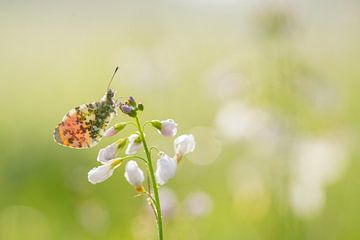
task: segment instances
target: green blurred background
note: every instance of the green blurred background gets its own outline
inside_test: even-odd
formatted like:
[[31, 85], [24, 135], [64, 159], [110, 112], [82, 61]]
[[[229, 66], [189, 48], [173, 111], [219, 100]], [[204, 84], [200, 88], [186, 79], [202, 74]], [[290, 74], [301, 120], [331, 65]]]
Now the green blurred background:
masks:
[[[179, 134], [194, 133], [198, 148], [182, 162], [175, 177], [161, 191], [164, 210], [166, 239], [231, 239], [360, 239], [360, 192], [358, 135], [360, 115], [360, 65], [360, 3], [354, 0], [280, 1], [191, 0], [147, 1], [4, 1], [0, 1], [0, 102], [1, 106], [0, 133], [1, 162], [0, 169], [0, 240], [36, 239], [156, 239], [154, 221], [144, 201], [124, 179], [123, 168], [118, 169], [111, 179], [95, 186], [87, 182], [87, 172], [96, 165], [97, 151], [115, 139], [105, 139], [92, 150], [71, 150], [55, 144], [52, 138], [53, 129], [71, 107], [99, 99], [104, 93], [109, 78], [116, 65], [121, 69], [112, 86], [122, 98], [131, 95], [146, 105], [142, 120], [173, 118], [179, 123]], [[172, 154], [172, 140], [162, 138], [149, 128], [147, 134], [151, 143]], [[116, 120], [120, 121], [125, 118], [119, 115]]]

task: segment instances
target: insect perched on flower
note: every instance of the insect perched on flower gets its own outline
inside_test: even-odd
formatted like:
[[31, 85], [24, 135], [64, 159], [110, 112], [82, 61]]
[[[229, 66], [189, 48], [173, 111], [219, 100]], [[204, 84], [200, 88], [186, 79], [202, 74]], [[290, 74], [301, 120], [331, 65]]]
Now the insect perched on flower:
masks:
[[[116, 101], [114, 99], [115, 92], [109, 88], [110, 85], [118, 69], [116, 68], [110, 80], [106, 93], [100, 101], [87, 104], [81, 105], [69, 111], [54, 130], [54, 138], [57, 143], [61, 145], [77, 149], [94, 147], [104, 137], [113, 137], [120, 135], [118, 139], [109, 145], [99, 150], [97, 161], [102, 164], [88, 171], [88, 179], [90, 183], [95, 184], [102, 183], [111, 177], [117, 169], [125, 163], [125, 170], [124, 177], [130, 184], [134, 186], [137, 193], [146, 197], [147, 201], [153, 210], [157, 225], [159, 240], [164, 239], [160, 198], [159, 193], [159, 187], [163, 185], [175, 176], [178, 163], [186, 155], [194, 151], [195, 147], [194, 135], [186, 134], [177, 137], [174, 141], [174, 155], [171, 157], [163, 152], [156, 146], [149, 146], [146, 139], [145, 126], [149, 125], [156, 129], [163, 137], [174, 137], [177, 133], [177, 124], [173, 119], [147, 121], [142, 124], [139, 117], [144, 110], [144, 104], [136, 102], [135, 98], [131, 96], [124, 102]], [[127, 116], [130, 121], [120, 122], [109, 128], [107, 128], [114, 115], [117, 114], [117, 110]], [[136, 128], [128, 136], [120, 133], [128, 124]], [[152, 150], [157, 150], [159, 159], [156, 162], [156, 169], [153, 165], [152, 158]]]
[[102, 97], [100, 101], [90, 103], [81, 105], [72, 109], [64, 116], [62, 120], [55, 129], [53, 135], [54, 139], [58, 144], [72, 148], [80, 149], [83, 148], [89, 148], [95, 146], [101, 139], [105, 131], [116, 112], [116, 102], [114, 99], [115, 91], [109, 88], [112, 81], [118, 69], [117, 66], [109, 82], [106, 94]]

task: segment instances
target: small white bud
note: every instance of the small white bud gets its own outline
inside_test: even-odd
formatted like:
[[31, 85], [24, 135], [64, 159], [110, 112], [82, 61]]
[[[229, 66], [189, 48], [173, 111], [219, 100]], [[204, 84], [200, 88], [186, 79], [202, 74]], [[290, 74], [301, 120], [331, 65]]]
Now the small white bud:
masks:
[[125, 169], [125, 173], [124, 175], [127, 181], [132, 185], [133, 185], [138, 188], [141, 187], [144, 180], [144, 176], [143, 172], [138, 166], [136, 162], [132, 160], [131, 160], [127, 162]]
[[103, 135], [103, 136], [108, 137], [116, 135], [116, 134], [125, 128], [126, 124], [125, 122], [120, 122], [122, 123], [119, 123], [113, 126], [106, 130], [104, 134]]
[[97, 161], [103, 163], [105, 163], [115, 158], [117, 150], [118, 150], [119, 143], [118, 142], [114, 142], [116, 143], [113, 143], [104, 148], [100, 149], [97, 157]]
[[126, 156], [127, 155], [131, 155], [136, 154], [141, 147], [142, 144], [141, 143], [140, 136], [137, 134], [133, 134], [128, 137], [128, 145], [125, 151]]
[[105, 131], [103, 135], [104, 137], [108, 137], [113, 136], [117, 134], [117, 132], [114, 126], [111, 127]]
[[191, 134], [187, 135], [182, 135], [178, 137], [174, 140], [174, 147], [175, 155], [178, 160], [178, 161], [185, 155], [194, 151], [195, 147], [195, 140], [193, 135]]
[[163, 154], [159, 157], [161, 158], [157, 160], [157, 167], [155, 175], [156, 176], [156, 180], [159, 185], [163, 185], [170, 179], [175, 176], [177, 165], [177, 161], [173, 158], [172, 158], [165, 154]]
[[172, 137], [176, 135], [177, 131], [177, 124], [174, 120], [170, 119], [166, 120], [161, 121], [161, 128], [158, 130], [163, 136], [168, 137]]

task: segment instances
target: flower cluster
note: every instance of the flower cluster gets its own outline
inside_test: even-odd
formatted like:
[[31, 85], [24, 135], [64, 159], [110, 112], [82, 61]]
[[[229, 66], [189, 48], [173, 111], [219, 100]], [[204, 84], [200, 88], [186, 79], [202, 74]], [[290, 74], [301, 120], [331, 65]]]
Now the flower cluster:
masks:
[[144, 109], [144, 107], [142, 103], [137, 104], [135, 100], [131, 95], [125, 103], [120, 103], [120, 110], [125, 114], [129, 115], [130, 117], [134, 117], [138, 114], [137, 113], [138, 110], [143, 111]]
[[[144, 147], [145, 153], [151, 154], [150, 150], [156, 149], [158, 152], [158, 158], [156, 162], [155, 178], [158, 185], [163, 185], [175, 176], [177, 165], [185, 155], [194, 151], [195, 147], [194, 135], [181, 135], [174, 139], [174, 155], [171, 157], [154, 146], [148, 149], [145, 142], [144, 126], [149, 125], [153, 126], [163, 137], [174, 137], [177, 133], [177, 123], [171, 119], [161, 121], [157, 120], [150, 121], [141, 126], [137, 114], [138, 111], [143, 111], [144, 108], [142, 104], [137, 104], [133, 97], [129, 97], [128, 102], [119, 104], [121, 111], [137, 121], [135, 123], [131, 122], [123, 122], [116, 124], [105, 131], [104, 136], [108, 137], [116, 135], [128, 125], [132, 124], [137, 126], [137, 131], [126, 138], [121, 138], [104, 148], [100, 149], [96, 160], [103, 164], [90, 170], [88, 174], [89, 183], [96, 184], [104, 181], [111, 177], [115, 169], [119, 167], [123, 162], [127, 161], [125, 168], [125, 178], [131, 185], [135, 186], [136, 190], [141, 193], [146, 191], [142, 185], [145, 179], [144, 172], [135, 160], [141, 160], [145, 162], [145, 165], [152, 164], [147, 155], [147, 159], [137, 155], [140, 149]], [[120, 157], [122, 149], [125, 155]]]

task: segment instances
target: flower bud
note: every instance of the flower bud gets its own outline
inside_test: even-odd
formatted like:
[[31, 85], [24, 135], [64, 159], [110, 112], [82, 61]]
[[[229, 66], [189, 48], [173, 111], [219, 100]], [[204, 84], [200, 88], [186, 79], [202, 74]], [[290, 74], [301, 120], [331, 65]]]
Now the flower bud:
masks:
[[144, 109], [144, 105], [141, 103], [138, 104], [138, 109], [141, 111], [145, 110]]
[[126, 104], [121, 104], [120, 107], [121, 111], [126, 114], [128, 114], [132, 112], [133, 108], [130, 106]]
[[175, 176], [177, 165], [177, 161], [173, 158], [171, 158], [167, 155], [163, 153], [157, 161], [157, 167], [155, 175], [156, 176], [156, 180], [159, 185], [163, 185], [170, 179]]
[[174, 146], [175, 156], [178, 161], [180, 161], [183, 156], [194, 151], [195, 147], [195, 143], [194, 136], [191, 134], [187, 135], [182, 135], [176, 138], [174, 142]]
[[103, 135], [103, 136], [108, 137], [116, 135], [117, 133], [124, 129], [127, 124], [125, 122], [121, 122], [121, 123], [116, 124], [110, 128], [106, 130], [104, 134]]
[[176, 135], [177, 131], [177, 125], [174, 120], [170, 119], [162, 121], [161, 122], [161, 129], [160, 127], [159, 131], [163, 136], [168, 137], [172, 137]]
[[133, 96], [131, 96], [128, 98], [128, 102], [131, 106], [136, 107], [136, 102]]
[[143, 171], [139, 168], [137, 163], [135, 161], [131, 160], [129, 161], [128, 161], [125, 167], [125, 173], [124, 175], [127, 181], [132, 185], [136, 187], [138, 188], [136, 189], [140, 189], [144, 180], [144, 176]]
[[128, 155], [132, 155], [137, 153], [141, 146], [141, 140], [139, 135], [137, 134], [133, 134], [128, 137], [128, 145], [125, 151], [125, 154]]
[[113, 136], [117, 134], [117, 132], [114, 126], [111, 127], [105, 131], [103, 135], [104, 137], [108, 137]]

